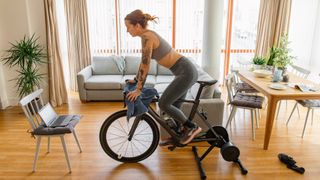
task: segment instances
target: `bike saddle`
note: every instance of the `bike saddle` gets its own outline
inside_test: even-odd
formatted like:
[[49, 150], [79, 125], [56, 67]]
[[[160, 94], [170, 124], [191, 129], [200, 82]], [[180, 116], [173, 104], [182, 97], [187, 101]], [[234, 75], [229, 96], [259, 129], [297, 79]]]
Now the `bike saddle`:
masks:
[[209, 81], [197, 81], [200, 85], [205, 86], [210, 86], [218, 82], [218, 80], [211, 80]]

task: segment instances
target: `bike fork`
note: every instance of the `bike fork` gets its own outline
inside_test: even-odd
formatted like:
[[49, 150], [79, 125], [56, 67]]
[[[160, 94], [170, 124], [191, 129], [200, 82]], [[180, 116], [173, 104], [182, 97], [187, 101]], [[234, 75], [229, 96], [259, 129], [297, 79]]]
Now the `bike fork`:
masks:
[[128, 136], [128, 140], [131, 141], [135, 132], [136, 128], [137, 128], [140, 121], [142, 117], [142, 115], [138, 115], [140, 116], [136, 116], [136, 117], [130, 130]]

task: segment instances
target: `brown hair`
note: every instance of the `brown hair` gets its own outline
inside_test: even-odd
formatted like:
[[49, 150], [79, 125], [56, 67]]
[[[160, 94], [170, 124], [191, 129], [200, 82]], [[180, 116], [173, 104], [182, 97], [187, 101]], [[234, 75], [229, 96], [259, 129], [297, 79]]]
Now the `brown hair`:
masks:
[[126, 21], [127, 19], [130, 23], [130, 24], [134, 25], [139, 24], [143, 27], [141, 28], [146, 28], [148, 24], [148, 21], [153, 21], [157, 23], [158, 22], [154, 19], [156, 19], [159, 17], [148, 15], [150, 14], [144, 13], [140, 10], [138, 9], [136, 10], [135, 10], [128, 14], [125, 18]]

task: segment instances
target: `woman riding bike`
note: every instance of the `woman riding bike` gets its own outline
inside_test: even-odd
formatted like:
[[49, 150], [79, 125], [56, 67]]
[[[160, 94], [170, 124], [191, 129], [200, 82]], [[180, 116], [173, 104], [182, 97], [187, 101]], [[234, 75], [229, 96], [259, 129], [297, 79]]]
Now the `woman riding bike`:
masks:
[[[201, 132], [201, 128], [191, 121], [185, 115], [180, 109], [180, 104], [175, 101], [180, 99], [184, 99], [189, 88], [197, 81], [198, 75], [195, 67], [190, 60], [178, 53], [161, 37], [155, 32], [147, 28], [148, 21], [154, 21], [157, 17], [144, 13], [140, 10], [135, 10], [127, 15], [125, 18], [125, 24], [128, 32], [133, 37], [140, 37], [142, 45], [142, 57], [138, 72], [134, 80], [130, 80], [128, 82], [137, 83], [136, 89], [128, 93], [127, 96], [128, 100], [135, 101], [140, 94], [146, 80], [150, 66], [151, 59], [155, 59], [157, 63], [169, 69], [175, 76], [174, 80], [170, 83], [161, 96], [159, 100], [159, 106], [161, 110], [183, 125], [182, 135], [180, 143], [183, 144], [188, 144], [195, 136]], [[169, 138], [160, 143], [160, 145], [170, 144], [173, 140]]]

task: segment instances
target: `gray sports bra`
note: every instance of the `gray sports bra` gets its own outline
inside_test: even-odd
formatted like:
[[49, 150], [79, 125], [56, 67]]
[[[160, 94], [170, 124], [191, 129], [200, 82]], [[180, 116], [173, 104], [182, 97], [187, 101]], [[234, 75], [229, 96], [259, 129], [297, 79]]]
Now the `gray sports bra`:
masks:
[[172, 48], [166, 40], [165, 40], [155, 32], [150, 30], [148, 30], [152, 32], [158, 37], [159, 41], [159, 46], [156, 48], [152, 50], [152, 54], [151, 58], [156, 60], [158, 61], [166, 55], [172, 50]]

